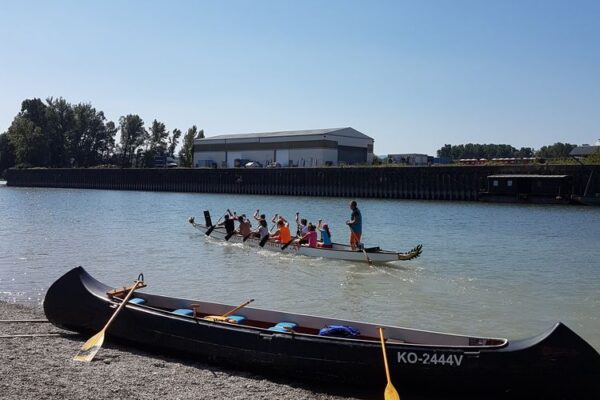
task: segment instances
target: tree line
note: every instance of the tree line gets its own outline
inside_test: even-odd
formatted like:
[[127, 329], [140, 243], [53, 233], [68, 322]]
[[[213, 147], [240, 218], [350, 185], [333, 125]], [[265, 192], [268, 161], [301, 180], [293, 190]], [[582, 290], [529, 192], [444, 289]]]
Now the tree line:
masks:
[[[146, 128], [143, 120], [138, 114], [130, 114], [120, 117], [117, 125], [112, 121], [107, 120], [103, 111], [98, 111], [89, 103], [72, 104], [61, 98], [55, 99], [51, 97], [43, 101], [39, 98], [27, 99], [22, 102], [20, 111], [14, 118], [8, 130], [0, 135], [0, 172], [13, 166], [34, 167], [79, 167], [110, 166], [146, 168], [154, 166], [156, 157], [174, 156], [182, 134], [181, 130], [175, 128], [170, 133], [163, 122], [154, 119], [150, 127]], [[181, 166], [192, 167], [193, 143], [196, 137], [204, 138], [204, 132], [194, 125], [185, 133], [179, 155]], [[116, 133], [120, 133], [118, 142]]]
[[577, 145], [559, 142], [552, 145], [542, 147], [537, 151], [530, 147], [522, 147], [518, 149], [510, 145], [504, 144], [470, 144], [453, 145], [447, 144], [437, 150], [437, 156], [446, 158], [451, 160], [468, 159], [473, 159], [512, 158], [527, 158], [534, 157], [548, 159], [567, 158], [572, 149]]

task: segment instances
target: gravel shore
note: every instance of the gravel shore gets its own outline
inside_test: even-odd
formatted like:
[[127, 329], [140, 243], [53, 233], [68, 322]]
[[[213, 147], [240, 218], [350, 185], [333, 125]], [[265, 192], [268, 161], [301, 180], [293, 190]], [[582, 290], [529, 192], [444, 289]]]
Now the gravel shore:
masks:
[[[195, 399], [315, 399], [326, 400], [355, 398], [325, 393], [322, 388], [314, 390], [310, 387], [288, 382], [275, 382], [254, 374], [221, 369], [215, 366], [163, 357], [120, 346], [106, 341], [92, 363], [74, 362], [72, 358], [87, 338], [83, 336], [59, 329], [48, 323], [22, 322], [6, 322], [6, 320], [21, 320], [46, 319], [42, 309], [0, 302], [0, 383], [0, 391], [2, 400], [47, 399]], [[14, 337], [21, 334], [58, 334], [54, 336]]]

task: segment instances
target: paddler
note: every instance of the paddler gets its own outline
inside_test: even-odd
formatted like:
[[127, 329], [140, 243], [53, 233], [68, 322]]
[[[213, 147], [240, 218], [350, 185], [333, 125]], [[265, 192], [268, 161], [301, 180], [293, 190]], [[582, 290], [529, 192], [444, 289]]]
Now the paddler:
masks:
[[[291, 235], [288, 222], [283, 216], [279, 216], [276, 222], [277, 229], [270, 237], [270, 239], [275, 240], [281, 243], [287, 243], [291, 241]], [[275, 217], [272, 221], [275, 222]]]
[[353, 250], [357, 250], [359, 247], [362, 231], [362, 216], [360, 211], [357, 206], [357, 202], [353, 200], [350, 203], [350, 208], [352, 211], [351, 215], [351, 219], [346, 222], [350, 229], [350, 245]]

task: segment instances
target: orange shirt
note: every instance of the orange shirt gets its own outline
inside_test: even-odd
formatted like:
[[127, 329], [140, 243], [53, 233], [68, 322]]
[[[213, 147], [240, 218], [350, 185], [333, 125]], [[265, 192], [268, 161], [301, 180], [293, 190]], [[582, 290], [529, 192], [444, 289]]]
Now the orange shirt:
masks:
[[289, 227], [287, 224], [279, 228], [279, 239], [281, 243], [289, 243], [287, 242], [291, 241], [291, 236]]

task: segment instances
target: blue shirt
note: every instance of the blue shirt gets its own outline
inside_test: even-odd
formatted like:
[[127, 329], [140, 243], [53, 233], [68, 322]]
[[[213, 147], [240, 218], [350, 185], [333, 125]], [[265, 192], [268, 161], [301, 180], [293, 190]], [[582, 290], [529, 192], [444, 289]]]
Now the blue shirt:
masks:
[[349, 224], [351, 231], [360, 234], [362, 233], [362, 218], [360, 210], [357, 208], [352, 212], [351, 216], [351, 220], [354, 219], [355, 223], [350, 225]]
[[331, 245], [332, 243], [331, 238], [327, 232], [327, 231], [323, 229], [319, 231], [321, 232], [321, 238], [324, 245]]

